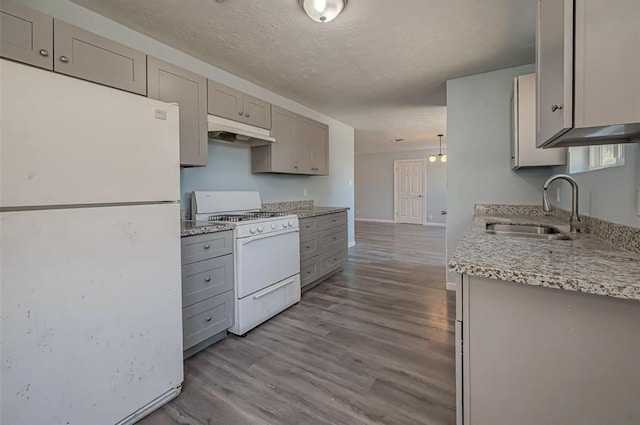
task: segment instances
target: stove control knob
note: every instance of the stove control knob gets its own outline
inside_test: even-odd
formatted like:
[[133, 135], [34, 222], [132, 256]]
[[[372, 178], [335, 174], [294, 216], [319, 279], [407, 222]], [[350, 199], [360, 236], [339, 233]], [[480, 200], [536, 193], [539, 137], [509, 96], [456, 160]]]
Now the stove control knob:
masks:
[[287, 223], [285, 222], [283, 222], [282, 225], [283, 228], [286, 228], [287, 227]]
[[260, 234], [261, 233], [264, 231], [264, 228], [261, 226], [258, 226], [257, 230]]
[[293, 226], [293, 222], [291, 221], [292, 220], [288, 221], [288, 226], [291, 227]]
[[256, 232], [256, 228], [255, 227], [251, 227], [250, 229], [250, 233], [253, 234], [257, 233]]
[[272, 230], [276, 230], [277, 229], [277, 225], [274, 223], [275, 224], [271, 224], [271, 228]]

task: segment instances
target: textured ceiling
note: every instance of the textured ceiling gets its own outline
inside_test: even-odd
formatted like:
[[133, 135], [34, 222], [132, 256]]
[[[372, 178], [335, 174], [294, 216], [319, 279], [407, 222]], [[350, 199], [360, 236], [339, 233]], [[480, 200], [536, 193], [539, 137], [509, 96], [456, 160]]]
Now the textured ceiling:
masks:
[[[77, 3], [160, 41], [268, 89], [333, 117], [356, 128], [356, 152], [384, 151], [438, 146], [437, 134], [446, 131], [446, 99], [445, 80], [533, 62], [536, 0], [350, 0], [343, 14], [328, 24], [315, 23], [304, 14], [295, 0], [72, 0]], [[395, 138], [407, 139], [402, 143], [390, 143]]]

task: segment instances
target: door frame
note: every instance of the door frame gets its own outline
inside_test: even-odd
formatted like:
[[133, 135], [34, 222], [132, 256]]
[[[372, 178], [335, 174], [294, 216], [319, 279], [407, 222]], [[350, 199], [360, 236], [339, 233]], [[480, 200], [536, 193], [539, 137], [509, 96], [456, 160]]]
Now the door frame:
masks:
[[423, 172], [424, 176], [423, 185], [423, 210], [422, 225], [426, 225], [427, 197], [427, 158], [418, 158], [414, 159], [409, 159], [393, 160], [393, 168], [393, 189], [394, 193], [393, 200], [394, 206], [393, 210], [394, 210], [393, 222], [397, 224], [398, 204], [397, 178], [398, 166], [399, 164], [409, 162], [423, 162]]

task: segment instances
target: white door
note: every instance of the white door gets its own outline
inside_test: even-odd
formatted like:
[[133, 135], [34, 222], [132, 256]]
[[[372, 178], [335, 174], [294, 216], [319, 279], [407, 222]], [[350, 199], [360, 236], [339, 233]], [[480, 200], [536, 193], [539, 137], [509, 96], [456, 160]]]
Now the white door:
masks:
[[408, 160], [406, 161], [395, 161], [395, 202], [396, 222], [400, 223], [415, 224], [424, 224], [425, 196], [425, 165], [424, 160]]

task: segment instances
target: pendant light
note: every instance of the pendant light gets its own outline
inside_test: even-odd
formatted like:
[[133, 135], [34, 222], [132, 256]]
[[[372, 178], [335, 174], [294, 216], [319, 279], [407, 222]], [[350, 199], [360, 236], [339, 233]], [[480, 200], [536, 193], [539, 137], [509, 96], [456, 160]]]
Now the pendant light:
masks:
[[429, 158], [429, 162], [434, 163], [440, 158], [441, 163], [446, 163], [447, 161], [447, 153], [443, 154], [442, 151], [442, 140], [443, 134], [438, 134], [439, 140], [440, 150], [439, 148], [439, 153], [436, 157], [436, 155], [430, 155]]
[[348, 0], [299, 0], [299, 4], [308, 16], [316, 22], [325, 23], [329, 22], [336, 18], [343, 10], [346, 7]]

